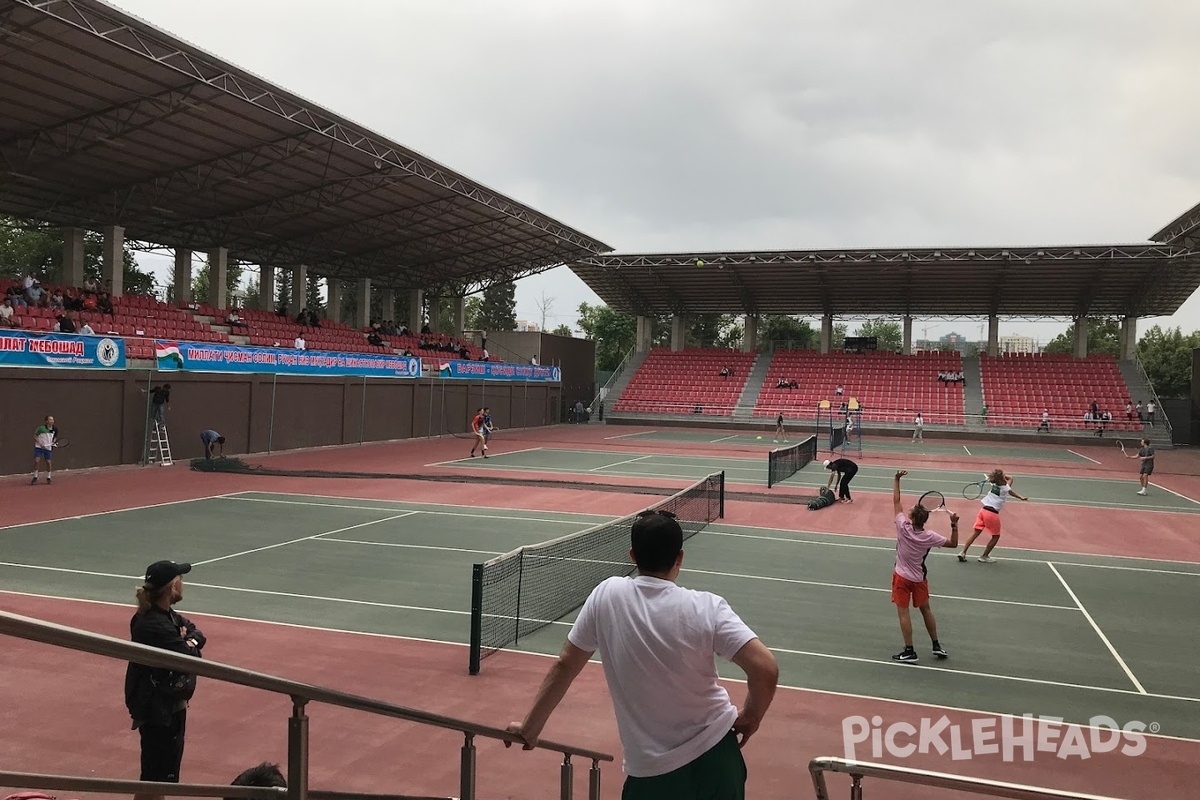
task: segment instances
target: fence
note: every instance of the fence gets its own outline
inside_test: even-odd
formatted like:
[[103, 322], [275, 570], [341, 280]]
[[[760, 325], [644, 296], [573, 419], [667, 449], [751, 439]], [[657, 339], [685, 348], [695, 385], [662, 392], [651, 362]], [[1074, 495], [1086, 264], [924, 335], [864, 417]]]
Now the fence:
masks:
[[[305, 709], [311, 701], [459, 732], [465, 738], [460, 753], [459, 800], [476, 800], [476, 737], [521, 744], [521, 740], [504, 730], [269, 675], [43, 621], [0, 611], [0, 633], [34, 642], [204, 677], [288, 696], [292, 699], [292, 712], [288, 722], [287, 793], [265, 789], [250, 790], [237, 787], [122, 781], [28, 773], [0, 773], [0, 785], [34, 789], [57, 789], [179, 796], [233, 797], [257, 800], [285, 797], [290, 800], [336, 800], [353, 797], [374, 800], [401, 800], [402, 795], [345, 794], [309, 791], [309, 721]], [[560, 771], [560, 800], [571, 800], [573, 793], [573, 755], [590, 760], [588, 800], [600, 800], [600, 761], [614, 761], [610, 754], [543, 740], [536, 747], [564, 755]], [[20, 729], [10, 727], [7, 736], [20, 736]]]

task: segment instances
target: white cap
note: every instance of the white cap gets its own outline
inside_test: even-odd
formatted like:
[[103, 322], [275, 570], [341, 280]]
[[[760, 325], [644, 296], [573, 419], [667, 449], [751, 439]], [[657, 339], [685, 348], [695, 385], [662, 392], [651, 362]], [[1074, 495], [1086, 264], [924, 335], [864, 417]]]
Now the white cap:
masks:
[[826, 460], [823, 462], [823, 466], [827, 469], [830, 464], [830, 460]]

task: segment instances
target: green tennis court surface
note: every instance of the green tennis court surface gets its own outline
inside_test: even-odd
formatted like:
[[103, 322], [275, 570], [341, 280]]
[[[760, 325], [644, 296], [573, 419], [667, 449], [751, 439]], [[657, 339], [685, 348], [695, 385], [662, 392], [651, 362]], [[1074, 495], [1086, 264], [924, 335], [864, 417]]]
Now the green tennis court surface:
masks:
[[[758, 458], [657, 454], [549, 448], [536, 448], [500, 453], [493, 448], [490, 459], [468, 458], [438, 463], [459, 468], [565, 474], [651, 477], [697, 480], [722, 470], [730, 482], [765, 486], [767, 478], [767, 453]], [[1014, 489], [1040, 503], [1102, 508], [1200, 513], [1200, 502], [1155, 486], [1147, 496], [1138, 496], [1136, 476], [1131, 470], [1129, 479], [1059, 477], [1042, 475], [1024, 475], [1017, 471]], [[982, 473], [959, 470], [909, 469], [904, 484], [908, 492], [942, 491], [949, 505], [964, 501], [962, 492], [965, 484], [982, 479]], [[895, 470], [903, 466], [903, 459], [897, 457], [895, 466], [862, 465], [850, 486], [851, 493], [891, 492]], [[817, 460], [778, 485], [812, 488], [814, 496], [818, 487], [826, 485], [829, 475]]]
[[[1094, 463], [1093, 459], [1084, 454], [1064, 448], [1027, 447], [1019, 445], [979, 445], [937, 441], [937, 433], [929, 433], [924, 441], [915, 443], [905, 437], [873, 437], [863, 445], [864, 454], [887, 453], [958, 456], [983, 460], [1015, 459], [1082, 464]], [[672, 442], [737, 446], [759, 446], [768, 449], [794, 444], [813, 434], [813, 427], [804, 429], [789, 430], [789, 442], [775, 442], [772, 434], [730, 433], [719, 431], [659, 430], [607, 436], [605, 440], [630, 441]], [[819, 446], [828, 445], [828, 431], [818, 437]], [[1136, 438], [1125, 439], [1127, 448]]]
[[[688, 541], [681, 584], [723, 594], [778, 655], [785, 685], [1004, 713], [1057, 716], [1082, 724], [1098, 714], [1155, 724], [1162, 734], [1200, 739], [1200, 672], [1194, 668], [1200, 637], [1192, 618], [1200, 599], [1200, 564], [1006, 550], [998, 564], [958, 563], [949, 549], [931, 554], [928, 565], [941, 638], [952, 658], [934, 662], [918, 618], [915, 622], [921, 664], [903, 666], [890, 661], [901, 640], [888, 591], [895, 545], [877, 538], [749, 528], [718, 521]], [[562, 513], [247, 492], [228, 496], [5, 529], [0, 578], [6, 590], [129, 604], [141, 569], [164, 555], [196, 564], [186, 581], [182, 610], [310, 626], [466, 643], [468, 634], [471, 564], [518, 546], [576, 532], [606, 519]], [[570, 616], [518, 643], [518, 648], [547, 655], [559, 651]], [[220, 636], [220, 620], [205, 624], [210, 640]], [[483, 661], [485, 674], [493, 660], [515, 657], [502, 652]]]

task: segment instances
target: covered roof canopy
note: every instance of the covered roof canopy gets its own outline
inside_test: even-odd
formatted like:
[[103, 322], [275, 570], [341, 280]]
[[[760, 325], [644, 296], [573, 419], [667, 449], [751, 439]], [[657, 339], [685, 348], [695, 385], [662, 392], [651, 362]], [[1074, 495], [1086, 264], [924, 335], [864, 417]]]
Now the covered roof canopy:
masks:
[[315, 273], [346, 279], [368, 277], [391, 287], [456, 287], [467, 292], [497, 280], [509, 280], [612, 248], [403, 147], [202, 51], [98, 0], [0, 0], [0, 212], [48, 224], [96, 229], [112, 225], [124, 226], [127, 238], [197, 250], [226, 247], [232, 259], [274, 266], [308, 265]]
[[1064, 247], [891, 249], [604, 255], [573, 261], [570, 268], [614, 310], [639, 315], [694, 314], [739, 314], [972, 316], [997, 314], [1001, 316], [1170, 315], [1200, 286], [1200, 252], [1177, 243]]

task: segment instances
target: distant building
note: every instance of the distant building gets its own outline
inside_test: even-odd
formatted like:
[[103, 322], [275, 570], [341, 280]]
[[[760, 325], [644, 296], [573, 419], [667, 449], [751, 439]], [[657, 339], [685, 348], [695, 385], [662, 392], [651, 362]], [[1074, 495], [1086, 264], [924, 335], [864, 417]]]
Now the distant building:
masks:
[[515, 330], [522, 332], [535, 332], [539, 331], [539, 327], [536, 323], [524, 320], [517, 320]]
[[1019, 353], [1032, 354], [1037, 352], [1035, 341], [1032, 337], [1022, 336], [1001, 336], [998, 341], [998, 345], [1000, 353]]

